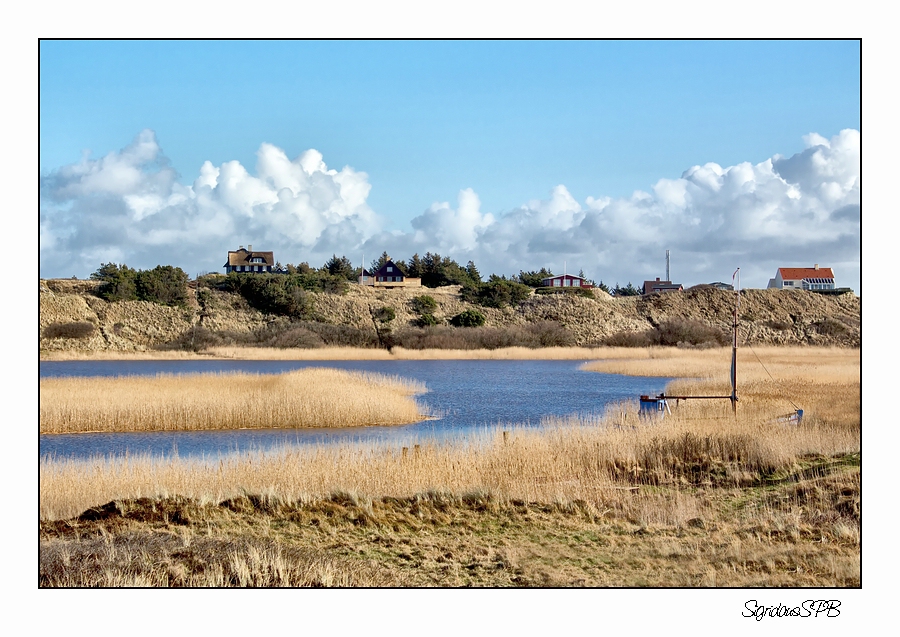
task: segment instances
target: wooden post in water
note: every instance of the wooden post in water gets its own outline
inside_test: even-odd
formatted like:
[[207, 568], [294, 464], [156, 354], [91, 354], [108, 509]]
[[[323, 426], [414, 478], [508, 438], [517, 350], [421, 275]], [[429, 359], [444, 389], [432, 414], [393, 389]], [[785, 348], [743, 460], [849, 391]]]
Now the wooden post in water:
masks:
[[407, 447], [403, 447], [402, 450], [402, 458], [406, 458], [408, 453], [408, 449]]
[[732, 405], [734, 415], [736, 416], [736, 407], [738, 398], [736, 392], [736, 373], [737, 357], [738, 335], [738, 327], [740, 296], [740, 279], [739, 274], [740, 268], [738, 268], [733, 275], [733, 286], [735, 290], [736, 297], [735, 306], [733, 314], [733, 341], [731, 371], [731, 394], [730, 398]]
[[507, 444], [508, 440], [508, 436], [509, 432], [507, 431], [503, 431], [502, 433], [503, 437], [503, 441], [504, 445]]

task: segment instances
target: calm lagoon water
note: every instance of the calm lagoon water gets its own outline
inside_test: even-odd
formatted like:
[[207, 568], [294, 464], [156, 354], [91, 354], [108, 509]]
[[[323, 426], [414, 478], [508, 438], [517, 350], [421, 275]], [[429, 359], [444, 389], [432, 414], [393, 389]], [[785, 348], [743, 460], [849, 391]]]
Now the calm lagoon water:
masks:
[[415, 398], [425, 411], [439, 417], [405, 426], [352, 428], [337, 430], [294, 429], [53, 435], [40, 436], [40, 456], [85, 458], [98, 455], [149, 454], [156, 456], [211, 457], [254, 450], [264, 451], [287, 445], [373, 442], [408, 445], [416, 442], [470, 435], [492, 427], [516, 425], [540, 427], [542, 418], [553, 416], [602, 415], [609, 404], [625, 400], [635, 401], [640, 394], [660, 393], [670, 379], [633, 377], [582, 371], [580, 361], [242, 361], [205, 360], [199, 361], [45, 361], [40, 363], [40, 377], [81, 376], [104, 376], [246, 372], [270, 374], [311, 367], [326, 367], [382, 373], [418, 380], [426, 385], [428, 392]]

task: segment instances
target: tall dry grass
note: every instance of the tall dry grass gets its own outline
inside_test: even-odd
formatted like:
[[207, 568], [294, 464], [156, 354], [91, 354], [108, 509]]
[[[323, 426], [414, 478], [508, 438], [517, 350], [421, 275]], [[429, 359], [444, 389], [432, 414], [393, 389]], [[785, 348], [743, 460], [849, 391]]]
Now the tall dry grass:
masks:
[[131, 376], [112, 378], [49, 378], [40, 380], [40, 434], [50, 434], [88, 432], [331, 427], [407, 424], [423, 419], [422, 410], [411, 396], [425, 391], [424, 385], [418, 382], [382, 375], [322, 368], [314, 368], [281, 374], [263, 375], [241, 373], [225, 374], [167, 375], [152, 377]]
[[[144, 457], [82, 461], [42, 460], [40, 467], [41, 518], [61, 519], [114, 499], [180, 495], [211, 503], [246, 494], [257, 494], [287, 500], [311, 500], [342, 491], [366, 497], [406, 497], [429, 491], [460, 494], [483, 491], [503, 499], [545, 502], [582, 500], [600, 508], [629, 508], [636, 504], [627, 487], [644, 484], [678, 486], [686, 484], [739, 487], [755, 483], [761, 476], [794, 470], [803, 458], [812, 455], [831, 456], [859, 452], [859, 434], [851, 428], [825, 423], [799, 427], [739, 420], [731, 423], [701, 422], [676, 417], [660, 423], [624, 428], [574, 420], [547, 422], [544, 431], [517, 429], [441, 444], [425, 444], [406, 450], [388, 447], [337, 446], [283, 449], [276, 453], [235, 456], [213, 461], [172, 459], [160, 461]], [[674, 507], [670, 501], [666, 508], [669, 523], [696, 517], [695, 506]], [[668, 498], [650, 498], [658, 504]]]
[[[318, 498], [340, 490], [372, 497], [405, 497], [427, 491], [458, 493], [485, 490], [499, 497], [530, 501], [583, 500], [598, 506], [628, 507], [636, 504], [628, 489], [635, 485], [711, 484], [738, 487], [753, 483], [765, 475], [796, 470], [811, 456], [829, 457], [860, 452], [859, 378], [853, 375], [858, 361], [843, 351], [827, 352], [821, 370], [804, 351], [794, 357], [775, 350], [761, 353], [768, 369], [776, 378], [793, 372], [788, 382], [748, 378], [741, 392], [737, 417], [732, 416], [729, 401], [684, 401], [675, 406], [673, 415], [657, 422], [638, 419], [635, 403], [611, 407], [605, 417], [592, 420], [560, 419], [545, 422], [541, 431], [508, 427], [506, 436], [495, 430], [464, 439], [403, 450], [390, 445], [287, 448], [273, 454], [232, 457], [212, 465], [201, 461], [171, 460], [160, 462], [142, 458], [82, 462], [44, 460], [41, 464], [41, 515], [46, 518], [70, 515], [113, 499], [177, 494], [216, 501], [249, 492], [289, 499]], [[658, 498], [644, 507], [645, 515], [691, 516], [696, 504], [662, 504]], [[678, 381], [684, 393], [723, 391], [720, 378], [702, 381]], [[791, 399], [805, 409], [804, 424], [797, 426], [776, 422], [776, 417], [792, 408]], [[672, 350], [668, 362], [656, 359], [661, 368], [698, 363], [693, 352]], [[702, 352], [700, 363], [708, 363], [709, 352]]]
[[41, 587], [322, 587], [386, 586], [391, 583], [364, 563], [332, 557], [320, 551], [291, 547], [268, 538], [229, 538], [202, 536], [183, 529], [180, 534], [126, 534], [114, 537], [108, 534], [89, 539], [65, 540], [55, 539], [42, 542], [40, 547], [39, 580]]
[[[139, 457], [85, 461], [41, 460], [40, 513], [45, 520], [66, 517], [114, 499], [180, 495], [213, 502], [248, 493], [287, 499], [314, 499], [341, 491], [368, 497], [404, 497], [431, 491], [461, 494], [483, 491], [499, 498], [533, 501], [586, 501], [601, 510], [608, 508], [627, 511], [637, 519], [681, 521], [695, 517], [702, 503], [687, 493], [653, 495], [633, 488], [643, 485], [679, 487], [689, 485], [737, 488], [758, 483], [766, 476], [801, 471], [811, 458], [839, 457], [860, 452], [859, 351], [783, 349], [758, 350], [767, 371], [752, 372], [747, 364], [736, 418], [732, 415], [729, 401], [684, 401], [674, 406], [673, 415], [657, 422], [638, 419], [636, 402], [611, 407], [605, 417], [588, 420], [574, 418], [547, 421], [541, 430], [506, 427], [508, 434], [493, 430], [464, 439], [403, 450], [391, 445], [288, 448], [269, 455], [252, 454], [224, 459], [214, 463], [173, 459], [160, 461]], [[687, 369], [705, 380], [677, 381], [668, 390], [686, 393], [727, 392], [727, 352], [670, 349], [663, 354], [649, 351], [636, 361], [639, 366], [650, 360], [658, 375], [669, 376], [677, 369]], [[778, 416], [793, 409], [795, 403], [806, 411], [803, 423], [799, 426], [776, 422]], [[723, 355], [726, 363], [724, 386], [720, 368]], [[634, 368], [622, 367], [618, 373], [634, 373]]]
[[[797, 376], [813, 382], [831, 378], [839, 382], [860, 380], [860, 350], [847, 348], [762, 346], [753, 348], [744, 347], [738, 348], [738, 383], [750, 379], [774, 378], [777, 382]], [[689, 378], [711, 378], [728, 380], [732, 350], [728, 347], [704, 349], [650, 347], [646, 348], [604, 348], [599, 360], [589, 362], [582, 368], [589, 371], [642, 376]]]

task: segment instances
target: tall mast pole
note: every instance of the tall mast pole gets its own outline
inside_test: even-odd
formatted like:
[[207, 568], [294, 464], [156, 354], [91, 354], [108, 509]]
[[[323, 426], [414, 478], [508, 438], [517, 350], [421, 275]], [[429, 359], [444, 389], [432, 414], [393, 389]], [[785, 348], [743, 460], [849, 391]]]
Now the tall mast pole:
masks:
[[733, 286], [735, 290], [736, 297], [733, 315], [733, 341], [731, 371], [731, 387], [732, 389], [730, 399], [732, 404], [733, 412], [736, 415], [737, 396], [736, 391], [736, 379], [737, 375], [736, 370], [738, 338], [738, 321], [740, 298], [740, 279], [739, 274], [740, 268], [738, 268], [733, 275]]

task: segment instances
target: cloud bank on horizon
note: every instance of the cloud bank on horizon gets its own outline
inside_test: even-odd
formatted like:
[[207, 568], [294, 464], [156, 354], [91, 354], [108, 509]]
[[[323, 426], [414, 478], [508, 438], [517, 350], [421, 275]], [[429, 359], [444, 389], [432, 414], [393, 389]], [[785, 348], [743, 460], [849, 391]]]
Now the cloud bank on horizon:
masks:
[[813, 132], [805, 137], [806, 150], [787, 158], [777, 154], [760, 163], [723, 167], [713, 163], [688, 168], [679, 179], [660, 179], [647, 191], [636, 191], [629, 198], [589, 197], [580, 204], [561, 183], [545, 199], [533, 200], [507, 212], [482, 212], [478, 194], [468, 188], [461, 190], [455, 203], [436, 202], [412, 220], [409, 230], [388, 230], [388, 219], [370, 208], [366, 201], [371, 187], [366, 173], [352, 168], [328, 169], [321, 153], [311, 148], [291, 161], [282, 149], [265, 142], [258, 148], [255, 176], [236, 160], [217, 166], [205, 161], [190, 187], [180, 184], [152, 130], [141, 131], [129, 146], [96, 160], [87, 155], [40, 178], [40, 268], [42, 277], [87, 276], [105, 262], [125, 263], [132, 267], [179, 266], [191, 275], [222, 270], [227, 251], [249, 243], [262, 250], [273, 250], [279, 262], [320, 266], [333, 254], [346, 255], [357, 265], [386, 251], [397, 259], [432, 251], [464, 264], [472, 259], [482, 273], [510, 274], [546, 267], [555, 272], [583, 270], [587, 277], [613, 285], [665, 276], [665, 249], [671, 250], [672, 280], [688, 285], [725, 280], [740, 266], [745, 287], [764, 287], [777, 268], [820, 265], [834, 268], [837, 284], [860, 291], [860, 132], [846, 128], [829, 140]]

